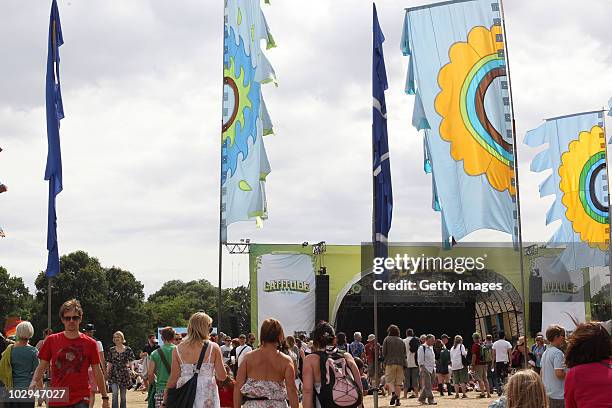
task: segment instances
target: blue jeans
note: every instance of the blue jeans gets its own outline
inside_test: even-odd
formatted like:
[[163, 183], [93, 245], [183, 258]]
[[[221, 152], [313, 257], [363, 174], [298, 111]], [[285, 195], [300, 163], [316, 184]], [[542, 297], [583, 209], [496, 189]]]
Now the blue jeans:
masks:
[[112, 408], [119, 408], [119, 404], [118, 400], [119, 396], [119, 391], [121, 395], [120, 407], [122, 408], [126, 408], [126, 395], [127, 387], [118, 385], [119, 384], [111, 384], [112, 398]]

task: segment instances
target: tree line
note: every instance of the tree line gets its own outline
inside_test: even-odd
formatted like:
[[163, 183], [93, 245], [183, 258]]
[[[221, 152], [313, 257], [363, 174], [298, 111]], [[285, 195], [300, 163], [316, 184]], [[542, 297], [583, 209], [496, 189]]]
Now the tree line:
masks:
[[[103, 267], [97, 258], [90, 256], [84, 251], [77, 251], [60, 257], [60, 273], [52, 279], [52, 330], [61, 331], [63, 327], [58, 314], [59, 308], [64, 301], [73, 298], [79, 299], [84, 309], [84, 318], [81, 324], [92, 323], [96, 326], [96, 337], [106, 345], [111, 344], [113, 333], [118, 330], [123, 332], [129, 345], [136, 351], [144, 345], [147, 334], [156, 332], [157, 327], [167, 326], [184, 327], [193, 311], [204, 310], [215, 320], [216, 327], [218, 288], [205, 279], [184, 282], [180, 280], [170, 280], [164, 283], [161, 288], [145, 300], [144, 285], [129, 271], [116, 267]], [[39, 339], [47, 325], [48, 279], [41, 271], [35, 281], [36, 292], [32, 295], [21, 278], [12, 275], [0, 265], [0, 321], [2, 325], [7, 316], [20, 316], [24, 320], [30, 320], [35, 328], [35, 341]], [[221, 330], [234, 336], [249, 331], [250, 317], [250, 290], [244, 286], [222, 289]]]

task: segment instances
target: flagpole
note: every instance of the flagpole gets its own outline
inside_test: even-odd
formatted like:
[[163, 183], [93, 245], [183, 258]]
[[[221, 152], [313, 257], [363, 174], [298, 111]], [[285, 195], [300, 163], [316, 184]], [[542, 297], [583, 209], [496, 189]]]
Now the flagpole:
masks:
[[[514, 151], [513, 157], [516, 200], [517, 221], [519, 252], [521, 291], [523, 299], [523, 327], [525, 339], [525, 350], [527, 350], [528, 327], [527, 326], [527, 309], [528, 301], [525, 290], [525, 278], [523, 254], [522, 226], [521, 219], [520, 192], [519, 184], [518, 155], [518, 146], [516, 134], [516, 126], [515, 121], [512, 89], [511, 82], [510, 66], [508, 45], [506, 33], [505, 18], [503, 0], [499, 0], [501, 12], [501, 16], [505, 51], [506, 67], [508, 83], [508, 90], [510, 99], [510, 103], [512, 126], [512, 132]], [[527, 352], [524, 353], [525, 363], [526, 367], [528, 363], [528, 359]]]
[[[608, 259], [609, 275], [610, 276], [609, 283], [609, 293], [611, 302], [610, 311], [612, 316], [612, 211], [610, 199], [610, 192], [608, 187], [608, 207], [609, 229]], [[605, 151], [606, 163], [606, 171], [608, 164], [608, 143], [606, 129], [606, 109], [602, 107], [602, 120], [603, 126]], [[606, 182], [609, 186], [609, 182], [607, 179]], [[589, 293], [589, 300], [591, 296]]]
[[[218, 286], [217, 317], [217, 335], [218, 343], [221, 344], [220, 331], [221, 333], [221, 318], [222, 296], [222, 270], [223, 266], [222, 257], [223, 242], [227, 240], [227, 226], [223, 214], [224, 210], [223, 193], [223, 185], [222, 185], [224, 165], [225, 155], [223, 133], [223, 110], [225, 102], [222, 97], [222, 104], [220, 150], [221, 154], [220, 159], [220, 163], [219, 206], [219, 233], [218, 256]], [[222, 65], [222, 77], [225, 66], [226, 40], [226, 35], [225, 26], [227, 22], [227, 0], [224, 0], [223, 17], [223, 42]], [[224, 82], [222, 78], [222, 95], [224, 91]]]

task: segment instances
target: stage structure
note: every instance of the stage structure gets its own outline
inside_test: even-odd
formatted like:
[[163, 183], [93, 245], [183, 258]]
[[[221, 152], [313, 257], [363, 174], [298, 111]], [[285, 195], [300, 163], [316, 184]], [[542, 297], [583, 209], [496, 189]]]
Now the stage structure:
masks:
[[[575, 292], [571, 302], [562, 299], [560, 303], [547, 303], [560, 298], [558, 293], [551, 295], [551, 288], [568, 286], [563, 276], [545, 274], [546, 265], [554, 255], [553, 250], [531, 245], [525, 253], [525, 264], [530, 268], [525, 284], [529, 301], [525, 311], [520, 293], [520, 267], [516, 252], [511, 245], [500, 247], [486, 247], [486, 266], [484, 270], [461, 274], [440, 272], [431, 270], [417, 272], [413, 275], [396, 271], [389, 276], [390, 281], [408, 280], [417, 281], [422, 279], [500, 283], [504, 290], [496, 291], [464, 293], [460, 296], [442, 291], [426, 292], [396, 292], [378, 295], [379, 317], [378, 328], [382, 338], [389, 324], [399, 324], [401, 329], [412, 327], [418, 332], [427, 332], [468, 335], [475, 331], [496, 336], [503, 329], [510, 339], [524, 334], [523, 321], [526, 316], [529, 337], [542, 330], [542, 325], [561, 320], [564, 311], [582, 319], [590, 315], [588, 293], [577, 293], [588, 290], [588, 270], [582, 280], [568, 283]], [[375, 277], [365, 266], [371, 245], [325, 245], [325, 251], [313, 251], [313, 244], [251, 244], [250, 251], [251, 328], [255, 334], [266, 317], [278, 317], [288, 334], [311, 331], [322, 310], [321, 299], [328, 298], [326, 319], [336, 326], [337, 330], [349, 333], [358, 330], [368, 334], [373, 332], [373, 297], [372, 282]], [[389, 246], [389, 256], [408, 253], [415, 256], [447, 257], [458, 249], [449, 250], [440, 249], [439, 242], [426, 245]], [[467, 247], [463, 245], [460, 249], [463, 256], [482, 255], [484, 246]], [[316, 283], [328, 285], [327, 293], [317, 293]]]

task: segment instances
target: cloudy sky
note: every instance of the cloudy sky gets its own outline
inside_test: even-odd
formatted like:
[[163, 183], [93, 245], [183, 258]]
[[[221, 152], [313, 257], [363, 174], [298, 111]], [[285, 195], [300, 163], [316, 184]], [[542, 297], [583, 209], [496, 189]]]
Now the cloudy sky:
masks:
[[[61, 129], [64, 188], [57, 201], [59, 246], [62, 254], [81, 249], [98, 258], [104, 266], [118, 266], [132, 271], [150, 294], [169, 278], [217, 280], [218, 200], [222, 62], [223, 0], [129, 0], [58, 0], [65, 42], [60, 51], [63, 97], [66, 116]], [[230, 226], [229, 239], [249, 238], [254, 242], [279, 243], [318, 242], [354, 244], [371, 239], [371, 2], [353, 0], [312, 0], [302, 2], [275, 0], [263, 10], [279, 47], [266, 52], [278, 75], [279, 87], [267, 86], [263, 92], [277, 132], [265, 140], [273, 171], [268, 178], [269, 219], [261, 231], [248, 222]], [[0, 197], [0, 223], [8, 236], [0, 241], [0, 262], [11, 274], [22, 276], [31, 289], [37, 273], [46, 267], [47, 184], [43, 180], [46, 155], [44, 84], [50, 0], [2, 0], [4, 20], [0, 28], [0, 47], [3, 53], [0, 76], [0, 178], [10, 189]], [[515, 110], [519, 137], [546, 117], [601, 108], [612, 95], [612, 46], [608, 29], [612, 14], [607, 0], [507, 0], [505, 4]], [[395, 205], [391, 239], [395, 241], [423, 241], [440, 239], [439, 216], [430, 210], [430, 179], [422, 171], [422, 139], [410, 125], [413, 97], [402, 93], [408, 61], [399, 50], [404, 8], [427, 2], [414, 0], [379, 0], [377, 4], [381, 26], [386, 36], [385, 53], [390, 88], [387, 94], [390, 145]], [[544, 215], [552, 199], [539, 199], [537, 186], [544, 176], [528, 172], [528, 163], [535, 152], [521, 144], [519, 148], [524, 240], [547, 240], [556, 226], [544, 227]], [[246, 257], [226, 256], [224, 287], [248, 281]], [[471, 240], [507, 239], [502, 233], [474, 233]]]

